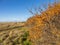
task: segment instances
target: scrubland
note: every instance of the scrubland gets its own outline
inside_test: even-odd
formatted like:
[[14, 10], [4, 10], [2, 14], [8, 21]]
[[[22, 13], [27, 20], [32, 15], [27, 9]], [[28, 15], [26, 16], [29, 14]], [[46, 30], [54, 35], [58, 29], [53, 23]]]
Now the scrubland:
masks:
[[6, 22], [4, 23], [0, 23], [0, 45], [30, 45], [30, 43], [28, 39], [27, 39], [29, 35], [28, 30], [27, 32], [27, 27], [24, 26], [25, 23], [19, 22]]
[[60, 45], [60, 3], [55, 3], [51, 5], [48, 5], [47, 9], [44, 11], [42, 11], [42, 8], [39, 15], [38, 13], [28, 19], [27, 20], [27, 21], [23, 23], [20, 22], [14, 23], [15, 22], [11, 23], [13, 22], [7, 23], [0, 23], [0, 45]]

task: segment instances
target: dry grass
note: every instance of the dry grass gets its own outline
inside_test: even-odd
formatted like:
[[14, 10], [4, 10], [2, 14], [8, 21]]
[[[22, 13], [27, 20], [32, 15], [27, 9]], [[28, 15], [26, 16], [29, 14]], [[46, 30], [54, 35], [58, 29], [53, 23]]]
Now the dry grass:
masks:
[[37, 14], [34, 16], [28, 19], [26, 23], [26, 26], [30, 28], [29, 30], [30, 38], [33, 43], [32, 45], [60, 45], [60, 3], [55, 3], [52, 5], [48, 5], [48, 8], [44, 11], [40, 13], [42, 14]]
[[24, 27], [24, 23], [19, 22], [21, 23], [17, 22], [18, 23], [12, 22], [14, 23], [11, 22], [9, 23], [0, 23], [0, 45], [25, 45], [29, 44], [29, 40], [27, 40], [28, 36], [27, 27]]

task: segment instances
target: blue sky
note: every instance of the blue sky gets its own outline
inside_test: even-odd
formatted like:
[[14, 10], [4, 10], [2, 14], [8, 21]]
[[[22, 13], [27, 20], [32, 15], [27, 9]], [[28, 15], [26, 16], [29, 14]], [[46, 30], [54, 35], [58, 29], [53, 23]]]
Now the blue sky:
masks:
[[[15, 21], [26, 21], [30, 16], [31, 18], [32, 14], [31, 15], [27, 9], [32, 9], [30, 8], [34, 9], [36, 7], [40, 7], [38, 6], [42, 7], [43, 4], [47, 5], [49, 2], [49, 0], [0, 0], [0, 22], [4, 22], [8, 21], [6, 22]], [[55, 2], [53, 1], [55, 0], [50, 0], [51, 3]]]

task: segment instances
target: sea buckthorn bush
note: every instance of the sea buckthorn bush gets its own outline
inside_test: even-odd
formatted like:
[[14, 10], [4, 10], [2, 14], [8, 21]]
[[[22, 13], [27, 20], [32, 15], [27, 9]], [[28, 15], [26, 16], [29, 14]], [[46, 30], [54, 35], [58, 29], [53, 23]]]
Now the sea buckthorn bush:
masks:
[[31, 17], [27, 20], [26, 25], [29, 29], [29, 33], [30, 37], [29, 37], [33, 43], [31, 44], [34, 45], [60, 45], [60, 3], [55, 3], [51, 5], [48, 5], [48, 8], [46, 10], [41, 12], [41, 14], [36, 14], [35, 16]]

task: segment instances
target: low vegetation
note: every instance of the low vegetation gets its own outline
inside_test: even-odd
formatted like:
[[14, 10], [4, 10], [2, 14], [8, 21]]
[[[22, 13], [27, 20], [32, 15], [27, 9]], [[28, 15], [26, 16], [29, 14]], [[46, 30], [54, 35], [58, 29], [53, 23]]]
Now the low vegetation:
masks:
[[28, 19], [26, 23], [26, 26], [29, 27], [29, 32], [31, 41], [33, 42], [32, 45], [60, 45], [60, 3], [55, 3], [51, 5], [48, 5], [48, 8], [44, 11], [41, 12], [41, 14], [37, 14], [34, 16]]
[[24, 27], [24, 23], [20, 22], [21, 23], [17, 22], [17, 23], [12, 22], [14, 23], [11, 22], [9, 23], [0, 23], [0, 27], [1, 25], [0, 30], [0, 45], [31, 45], [31, 41], [28, 39], [29, 35], [28, 30], [27, 32], [27, 27]]
[[0, 23], [0, 45], [60, 45], [60, 3], [55, 3], [51, 5], [48, 5], [48, 8], [44, 11], [41, 12], [41, 14], [34, 14], [36, 15], [30, 18], [25, 22], [20, 23], [20, 22], [15, 23], [9, 22], [11, 23]]

